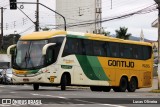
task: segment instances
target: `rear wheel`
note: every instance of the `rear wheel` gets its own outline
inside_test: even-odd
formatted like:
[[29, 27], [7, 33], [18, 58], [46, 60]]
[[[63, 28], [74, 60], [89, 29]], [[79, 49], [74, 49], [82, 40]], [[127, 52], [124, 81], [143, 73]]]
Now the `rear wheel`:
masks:
[[39, 90], [39, 84], [33, 84], [33, 89], [35, 90]]
[[136, 89], [138, 84], [136, 78], [131, 78], [130, 82], [128, 83], [128, 87], [127, 88], [128, 92], [135, 92]]
[[103, 87], [101, 86], [90, 86], [91, 91], [102, 91], [103, 89]]
[[119, 87], [113, 87], [114, 92], [120, 92], [120, 91]]
[[111, 89], [111, 87], [105, 86], [103, 88], [104, 93], [105, 92], [109, 92]]
[[67, 83], [68, 83], [67, 79], [67, 75], [65, 74], [64, 74], [61, 79], [61, 90], [66, 90]]
[[116, 92], [125, 92], [127, 88], [128, 84], [128, 80], [124, 77], [122, 77], [120, 81], [119, 87], [113, 87], [113, 90]]
[[122, 77], [120, 81], [120, 87], [119, 85], [120, 92], [125, 92], [127, 88], [128, 84], [128, 80], [124, 77]]

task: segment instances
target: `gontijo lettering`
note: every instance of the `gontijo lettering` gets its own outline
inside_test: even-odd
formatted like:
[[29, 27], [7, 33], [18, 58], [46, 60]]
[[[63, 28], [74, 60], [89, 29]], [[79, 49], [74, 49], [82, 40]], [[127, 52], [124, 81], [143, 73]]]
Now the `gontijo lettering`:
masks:
[[108, 60], [108, 66], [112, 66], [123, 67], [129, 67], [127, 68], [131, 67], [129, 68], [134, 68], [134, 62], [130, 61], [126, 61], [112, 60]]

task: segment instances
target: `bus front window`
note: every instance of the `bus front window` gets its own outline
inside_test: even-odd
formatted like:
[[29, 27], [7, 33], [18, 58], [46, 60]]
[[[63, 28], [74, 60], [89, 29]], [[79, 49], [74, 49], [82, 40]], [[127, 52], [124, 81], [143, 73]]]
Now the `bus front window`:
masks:
[[40, 40], [38, 41], [19, 41], [17, 45], [17, 51], [16, 55], [15, 60], [13, 63], [13, 67], [15, 67], [21, 69], [33, 69], [39, 67], [44, 66], [44, 58], [42, 54], [42, 49], [44, 45], [48, 43], [47, 40]]

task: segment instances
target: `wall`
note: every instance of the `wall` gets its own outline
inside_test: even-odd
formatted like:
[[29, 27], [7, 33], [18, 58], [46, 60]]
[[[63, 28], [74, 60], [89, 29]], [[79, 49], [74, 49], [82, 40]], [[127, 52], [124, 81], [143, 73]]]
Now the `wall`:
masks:
[[[63, 15], [66, 19], [67, 25], [70, 26], [78, 24], [83, 22], [84, 24], [84, 21], [89, 22], [88, 20], [95, 20], [95, 0], [56, 0], [56, 11]], [[66, 30], [74, 31], [83, 32], [88, 32], [93, 33], [93, 32], [95, 29], [95, 24], [91, 24], [89, 25], [78, 26], [70, 27]], [[56, 15], [56, 25], [60, 25], [65, 23], [64, 22], [62, 18], [58, 15]], [[65, 27], [63, 26], [59, 26], [58, 28], [62, 29]]]

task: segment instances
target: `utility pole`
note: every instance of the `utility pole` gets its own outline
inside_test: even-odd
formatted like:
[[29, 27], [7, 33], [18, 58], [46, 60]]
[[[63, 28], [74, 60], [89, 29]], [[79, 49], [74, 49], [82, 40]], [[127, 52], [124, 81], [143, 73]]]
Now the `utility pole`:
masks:
[[36, 22], [35, 27], [35, 31], [39, 31], [39, 0], [37, 0], [36, 13], [36, 21], [35, 24]]
[[[102, 7], [101, 0], [95, 0], [95, 33], [99, 33], [97, 34], [101, 33], [102, 23], [101, 25], [102, 13]], [[97, 22], [98, 22], [98, 23], [97, 24]]]
[[158, 5], [158, 9], [157, 7], [158, 11], [158, 72], [157, 70], [158, 76], [158, 89], [160, 89], [160, 0], [154, 0]]
[[[40, 4], [42, 6], [57, 14], [60, 15], [63, 19], [64, 20], [64, 29], [66, 31], [67, 30], [66, 21], [65, 17], [61, 14], [50, 8], [49, 7], [41, 3], [39, 3], [39, 0], [38, 0], [38, 3], [35, 3], [35, 2], [16, 2], [16, 6], [17, 4]], [[11, 4], [13, 4], [13, 2], [11, 2], [10, 7], [12, 7], [12, 5]], [[38, 14], [38, 19], [39, 19], [39, 14]], [[38, 10], [39, 13], [39, 10]], [[39, 8], [39, 6], [38, 7]], [[17, 7], [16, 7], [17, 8]], [[24, 12], [23, 12], [24, 13]], [[39, 21], [38, 21], [39, 22]], [[39, 24], [39, 23], [38, 23]], [[39, 26], [38, 27], [39, 27]]]
[[0, 42], [0, 49], [4, 48], [3, 47], [3, 10], [6, 8], [1, 7], [1, 29]]

